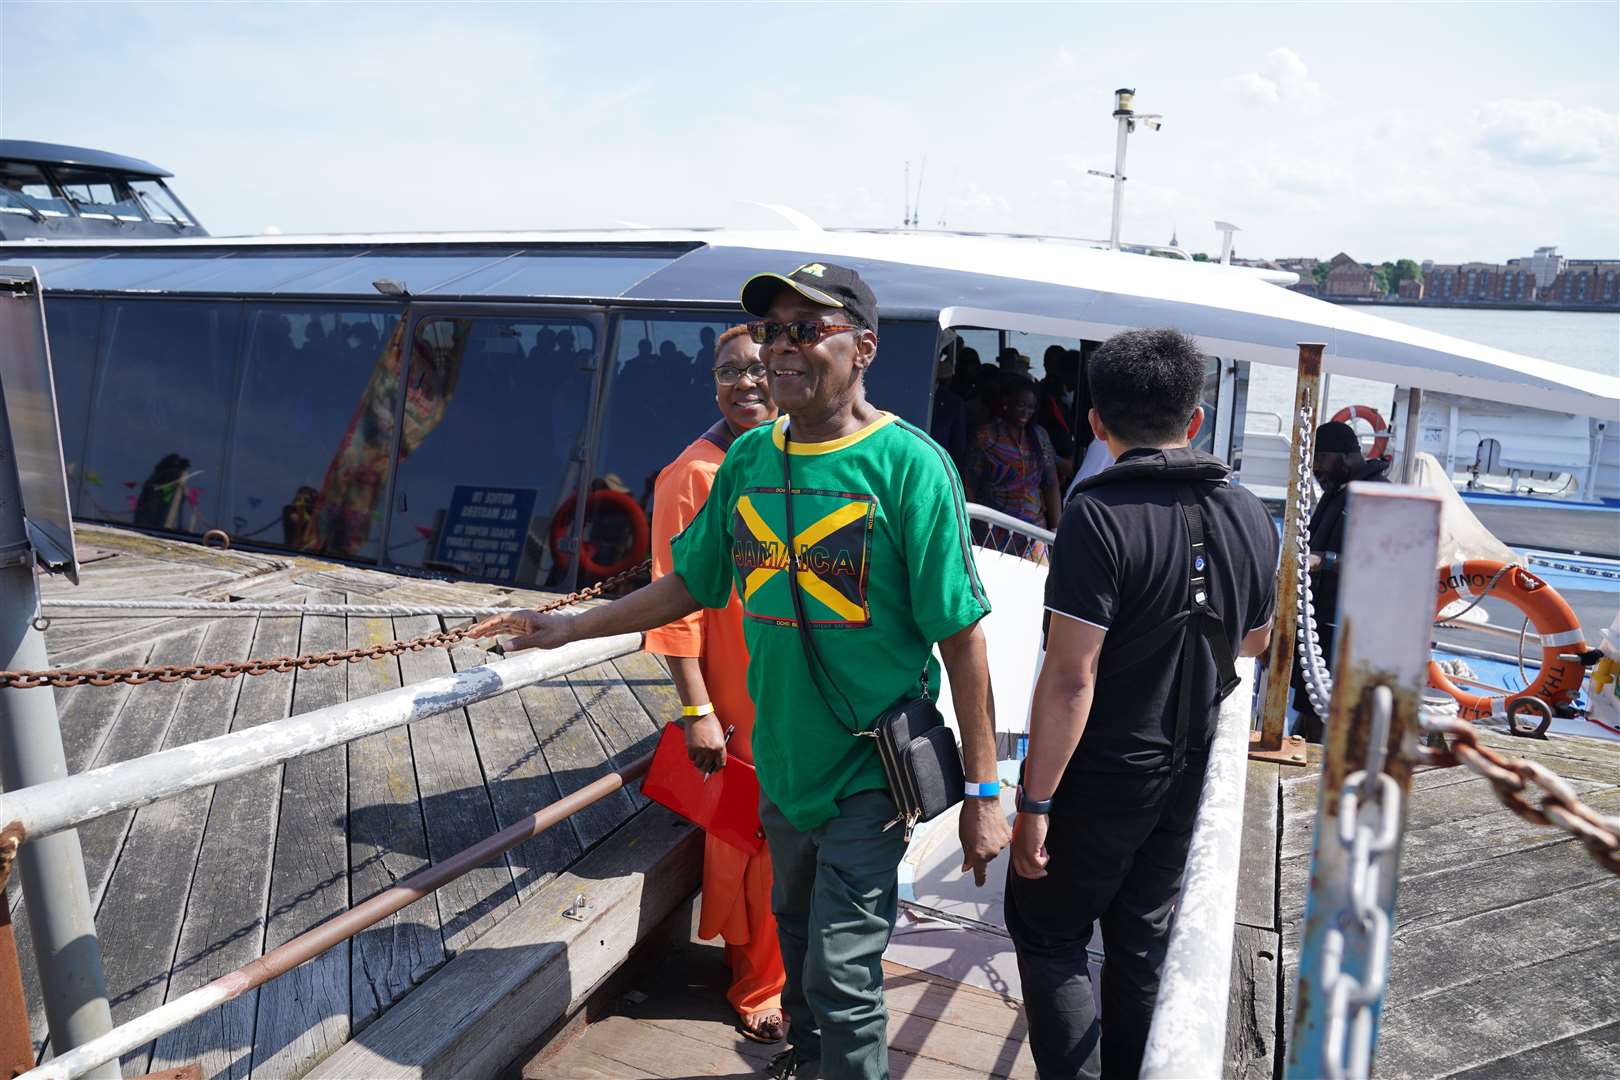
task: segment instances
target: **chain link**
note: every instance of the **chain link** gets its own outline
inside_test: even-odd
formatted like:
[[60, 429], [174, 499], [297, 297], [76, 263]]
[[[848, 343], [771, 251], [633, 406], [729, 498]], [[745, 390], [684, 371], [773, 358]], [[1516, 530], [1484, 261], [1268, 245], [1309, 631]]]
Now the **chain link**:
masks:
[[[200, 681], [216, 677], [230, 679], [240, 675], [257, 676], [273, 672], [286, 672], [355, 663], [432, 648], [449, 648], [465, 640], [470, 626], [430, 633], [417, 638], [344, 650], [234, 662], [120, 668], [56, 669], [41, 671], [0, 671], [0, 688], [27, 689], [47, 686], [61, 688], [87, 685], [100, 687], [121, 684], [137, 686], [152, 682], [171, 683], [187, 680]], [[639, 577], [650, 569], [650, 560], [533, 610], [543, 614], [601, 597], [606, 591]]]
[[[1387, 686], [1375, 686], [1367, 699], [1371, 722], [1364, 767], [1345, 777], [1339, 798], [1336, 837], [1345, 852], [1346, 863], [1341, 904], [1325, 932], [1322, 954], [1322, 984], [1329, 995], [1323, 1061], [1330, 1080], [1370, 1077], [1375, 1009], [1385, 992], [1390, 948], [1390, 919], [1381, 902], [1382, 877], [1381, 858], [1394, 851], [1400, 840], [1403, 793], [1396, 779], [1384, 771], [1388, 738], [1393, 716], [1393, 694]], [[1343, 970], [1348, 931], [1358, 931], [1363, 936], [1365, 962], [1361, 978]]]
[[1451, 737], [1448, 745], [1443, 738], [1412, 751], [1414, 763], [1443, 767], [1462, 765], [1490, 782], [1499, 801], [1516, 815], [1534, 824], [1562, 829], [1579, 841], [1597, 862], [1612, 873], [1620, 874], [1620, 818], [1607, 817], [1582, 802], [1565, 780], [1539, 763], [1525, 759], [1505, 757], [1480, 741], [1474, 724], [1434, 711], [1420, 709], [1419, 724], [1425, 735]]
[[1299, 525], [1295, 538], [1295, 564], [1300, 602], [1297, 620], [1297, 648], [1305, 688], [1312, 707], [1318, 716], [1326, 717], [1330, 710], [1333, 682], [1325, 660], [1317, 626], [1309, 564], [1309, 524], [1314, 502], [1313, 448], [1315, 432], [1315, 405], [1308, 387], [1303, 390], [1301, 407], [1297, 418], [1301, 449], [1299, 461], [1296, 508]]

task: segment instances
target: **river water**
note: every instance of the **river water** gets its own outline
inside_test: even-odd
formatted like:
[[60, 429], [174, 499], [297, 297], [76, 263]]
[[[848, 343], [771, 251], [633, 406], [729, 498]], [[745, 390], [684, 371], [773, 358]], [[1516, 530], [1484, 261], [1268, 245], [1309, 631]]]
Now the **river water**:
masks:
[[[1620, 312], [1527, 311], [1492, 309], [1428, 308], [1387, 305], [1369, 305], [1358, 309], [1374, 316], [1578, 368], [1613, 375], [1620, 374]], [[1294, 387], [1294, 373], [1285, 369], [1255, 364], [1251, 369], [1249, 408], [1252, 428], [1264, 429], [1269, 425], [1256, 414], [1271, 413], [1281, 416], [1291, 412]], [[1375, 407], [1388, 418], [1394, 390], [1390, 386], [1337, 375], [1331, 379], [1328, 396], [1328, 415], [1346, 405], [1361, 403]]]

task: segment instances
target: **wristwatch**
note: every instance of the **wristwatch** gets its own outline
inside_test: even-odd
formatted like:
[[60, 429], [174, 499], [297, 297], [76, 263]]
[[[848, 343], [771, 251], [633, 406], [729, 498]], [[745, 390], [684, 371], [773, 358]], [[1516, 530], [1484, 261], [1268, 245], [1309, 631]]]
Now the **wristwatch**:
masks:
[[1053, 802], [1051, 798], [1040, 800], [1026, 798], [1024, 787], [1018, 786], [1016, 796], [1016, 809], [1018, 813], [1049, 815], [1052, 809]]

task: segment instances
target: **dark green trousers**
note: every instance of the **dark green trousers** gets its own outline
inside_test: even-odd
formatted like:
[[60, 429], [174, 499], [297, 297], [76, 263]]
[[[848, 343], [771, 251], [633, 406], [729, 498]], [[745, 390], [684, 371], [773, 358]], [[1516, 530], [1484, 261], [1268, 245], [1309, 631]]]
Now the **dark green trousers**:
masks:
[[781, 1002], [790, 1019], [789, 1042], [802, 1058], [818, 1059], [825, 1080], [886, 1080], [888, 1076], [887, 1024], [881, 959], [896, 921], [898, 894], [897, 867], [905, 852], [904, 826], [882, 829], [897, 813], [887, 791], [869, 791], [839, 801], [838, 816], [808, 833], [795, 829], [768, 800], [762, 799], [761, 816], [772, 861], [772, 908], [776, 918], [787, 979]]

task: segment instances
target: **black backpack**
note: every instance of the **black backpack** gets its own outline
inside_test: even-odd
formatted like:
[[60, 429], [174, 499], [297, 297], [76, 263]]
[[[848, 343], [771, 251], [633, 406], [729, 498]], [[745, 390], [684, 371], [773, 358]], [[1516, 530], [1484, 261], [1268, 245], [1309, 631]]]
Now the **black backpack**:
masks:
[[1193, 485], [1210, 481], [1226, 481], [1231, 468], [1215, 457], [1187, 448], [1176, 448], [1122, 460], [1075, 486], [1074, 494], [1127, 480], [1148, 480], [1175, 484], [1189, 545], [1187, 576], [1189, 584], [1187, 608], [1147, 633], [1105, 653], [1099, 663], [1099, 677], [1113, 677], [1152, 656], [1175, 635], [1181, 634], [1180, 670], [1182, 674], [1175, 727], [1173, 767], [1178, 772], [1185, 760], [1187, 732], [1192, 706], [1190, 676], [1196, 643], [1201, 637], [1209, 646], [1217, 669], [1217, 702], [1226, 699], [1241, 682], [1236, 672], [1235, 652], [1217, 611], [1208, 603], [1206, 535], [1202, 510], [1194, 498]]

